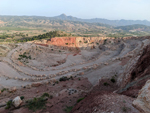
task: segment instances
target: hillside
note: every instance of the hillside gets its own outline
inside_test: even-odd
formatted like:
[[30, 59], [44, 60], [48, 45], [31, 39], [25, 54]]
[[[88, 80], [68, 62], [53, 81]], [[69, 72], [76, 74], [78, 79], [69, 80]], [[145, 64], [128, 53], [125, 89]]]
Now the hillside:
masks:
[[87, 19], [82, 19], [71, 16], [67, 16], [64, 14], [62, 14], [60, 15], [52, 18], [57, 19], [63, 20], [78, 21], [84, 22], [97, 23], [101, 23], [110, 25], [115, 26], [124, 26], [129, 25], [140, 24], [150, 26], [150, 21], [144, 20], [123, 20], [125, 19], [117, 20], [111, 20], [99, 18]]
[[[137, 93], [141, 87], [145, 82], [145, 77], [150, 77], [145, 75], [149, 74], [148, 68], [144, 67], [150, 64], [148, 59], [149, 57], [148, 53], [150, 49], [146, 50], [142, 50], [150, 44], [150, 37], [126, 37], [122, 38], [102, 37], [82, 37], [63, 36], [63, 33], [61, 35], [55, 31], [33, 37], [38, 40], [30, 40], [30, 42], [18, 43], [8, 43], [0, 45], [0, 75], [1, 80], [0, 89], [0, 113], [7, 113], [11, 112], [16, 113], [32, 113], [36, 111], [35, 113], [70, 113], [77, 113], [84, 112], [90, 113], [94, 111], [99, 113], [104, 112], [124, 113], [124, 111], [131, 113], [138, 113], [140, 112], [131, 105], [137, 95]], [[13, 102], [15, 97], [21, 99], [17, 105]], [[141, 86], [139, 87], [137, 82], [142, 79]], [[133, 65], [137, 62], [137, 66]], [[136, 84], [137, 89], [134, 90]], [[44, 36], [48, 38], [46, 40]], [[133, 72], [131, 68], [134, 68]], [[62, 35], [63, 37], [58, 37]], [[124, 92], [117, 93], [121, 91]]]
[[124, 26], [114, 27], [117, 29], [119, 29], [127, 31], [133, 30], [138, 31], [150, 31], [150, 26], [143, 25], [137, 24], [136, 25], [132, 25]]
[[[97, 23], [94, 22], [92, 23], [88, 21], [82, 21], [82, 19], [75, 18], [70, 16], [62, 15], [55, 17], [50, 17], [30, 16], [0, 16], [0, 37], [8, 37], [8, 38], [16, 36], [16, 34], [23, 37], [23, 39], [26, 35], [29, 37], [31, 37], [46, 33], [46, 32], [58, 30], [56, 31], [64, 31], [68, 33], [70, 33], [75, 36], [79, 36], [90, 37], [94, 36], [105, 37], [117, 37], [136, 36], [146, 36], [150, 35], [150, 31], [149, 26], [136, 24], [137, 25], [121, 26], [117, 27], [106, 24], [100, 23], [99, 22], [101, 21], [97, 21]], [[16, 37], [19, 38], [21, 37]]]

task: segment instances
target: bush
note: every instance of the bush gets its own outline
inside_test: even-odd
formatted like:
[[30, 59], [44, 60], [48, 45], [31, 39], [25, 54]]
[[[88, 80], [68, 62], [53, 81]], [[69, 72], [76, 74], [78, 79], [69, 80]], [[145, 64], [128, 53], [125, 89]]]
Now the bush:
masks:
[[9, 89], [4, 88], [0, 91], [3, 92], [7, 90]]
[[70, 79], [66, 77], [62, 77], [58, 80], [61, 81], [65, 81]]
[[115, 83], [116, 81], [113, 77], [111, 80], [112, 83]]
[[71, 113], [70, 112], [73, 108], [73, 106], [68, 107], [70, 106], [65, 106], [67, 107], [63, 110], [67, 113]]
[[5, 109], [8, 109], [12, 107], [13, 106], [12, 101], [13, 100], [11, 100], [7, 102], [6, 105]]
[[122, 111], [124, 112], [128, 112], [132, 109], [131, 108], [124, 106], [123, 108], [122, 106]]
[[49, 97], [51, 96], [47, 93], [45, 93], [41, 96], [44, 97]]
[[23, 100], [24, 98], [24, 96], [21, 96], [20, 99]]
[[104, 84], [104, 86], [108, 86], [109, 85], [106, 81]]
[[25, 102], [27, 103], [26, 106], [28, 109], [34, 111], [42, 109], [46, 106], [46, 101], [48, 100], [44, 98], [47, 97], [49, 97], [49, 94], [48, 93], [44, 93], [41, 97], [32, 99]]
[[79, 103], [82, 99], [83, 101], [84, 97], [79, 99], [78, 98], [77, 103]]

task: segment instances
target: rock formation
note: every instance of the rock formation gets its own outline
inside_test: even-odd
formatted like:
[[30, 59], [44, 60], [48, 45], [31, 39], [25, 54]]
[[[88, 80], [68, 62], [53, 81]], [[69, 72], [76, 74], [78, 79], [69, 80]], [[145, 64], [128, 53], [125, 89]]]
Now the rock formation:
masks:
[[149, 45], [145, 47], [141, 56], [135, 56], [130, 62], [130, 66], [124, 71], [123, 75], [119, 77], [118, 82], [118, 84], [122, 87], [117, 91], [120, 93], [125, 94], [129, 96], [137, 97], [138, 93], [138, 92], [150, 77], [149, 75], [150, 73], [150, 53], [149, 55], [150, 51], [150, 45]]
[[140, 112], [145, 113], [150, 113], [150, 80], [148, 80], [141, 90], [139, 92], [137, 99], [133, 101], [133, 104]]

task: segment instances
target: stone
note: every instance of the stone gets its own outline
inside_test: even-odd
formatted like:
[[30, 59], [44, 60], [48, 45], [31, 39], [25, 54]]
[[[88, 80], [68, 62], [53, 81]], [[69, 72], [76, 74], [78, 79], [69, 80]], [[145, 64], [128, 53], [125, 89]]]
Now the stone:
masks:
[[15, 107], [19, 107], [21, 105], [22, 101], [19, 96], [18, 96], [14, 98], [12, 102]]
[[139, 110], [140, 112], [145, 113], [150, 113], [150, 80], [148, 80], [141, 90], [139, 92], [137, 99], [133, 101], [133, 106]]
[[34, 87], [40, 87], [38, 86], [43, 85], [39, 82], [34, 82], [34, 84], [33, 82], [31, 86]]
[[37, 90], [36, 93], [39, 93], [39, 90]]
[[18, 89], [15, 87], [11, 88], [10, 87], [9, 92], [14, 92]]
[[84, 75], [84, 72], [80, 72], [82, 73], [79, 73], [79, 75]]

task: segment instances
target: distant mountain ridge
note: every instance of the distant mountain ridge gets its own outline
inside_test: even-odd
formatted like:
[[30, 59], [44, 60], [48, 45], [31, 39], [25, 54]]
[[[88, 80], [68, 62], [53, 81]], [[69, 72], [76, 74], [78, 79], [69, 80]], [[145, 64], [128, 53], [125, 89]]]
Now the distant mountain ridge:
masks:
[[150, 26], [150, 21], [144, 20], [123, 20], [125, 19], [117, 20], [111, 20], [99, 18], [88, 19], [84, 19], [78, 18], [71, 16], [66, 16], [65, 14], [61, 14], [61, 15], [53, 17], [51, 18], [56, 19], [64, 20], [75, 21], [87, 22], [92, 23], [99, 23], [108, 24], [114, 26], [124, 26], [138, 24]]
[[[52, 20], [61, 20], [72, 21], [81, 22], [94, 23], [105, 24], [116, 27], [119, 26], [125, 26], [138, 24], [139, 26], [139, 24], [142, 25], [150, 26], [150, 21], [144, 20], [123, 20], [125, 19], [117, 20], [111, 20], [99, 18], [87, 19], [83, 19], [71, 16], [68, 16], [64, 14], [60, 14], [62, 15], [52, 17], [36, 16], [4, 16], [0, 15], [0, 20], [1, 18], [3, 22], [4, 20], [4, 22], [12, 19], [10, 18], [13, 17], [17, 19], [19, 21], [23, 19], [20, 17], [30, 17], [34, 19], [35, 19], [39, 18], [37, 19]], [[6, 17], [8, 18], [3, 20], [2, 17]]]

